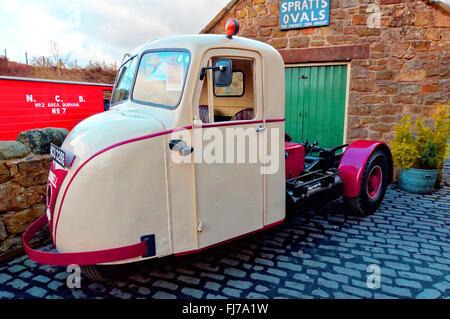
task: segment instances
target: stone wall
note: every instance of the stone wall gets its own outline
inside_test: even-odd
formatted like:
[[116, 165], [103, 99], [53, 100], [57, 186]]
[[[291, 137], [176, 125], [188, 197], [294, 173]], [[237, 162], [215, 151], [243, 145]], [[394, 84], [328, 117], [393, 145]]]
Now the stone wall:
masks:
[[403, 114], [410, 114], [414, 119], [421, 115], [428, 121], [435, 105], [448, 102], [450, 93], [450, 14], [437, 6], [427, 4], [425, 0], [330, 0], [330, 26], [282, 31], [279, 27], [279, 0], [233, 0], [200, 32], [223, 34], [226, 20], [231, 17], [237, 18], [241, 27], [239, 35], [259, 40], [270, 44], [279, 50], [287, 63], [342, 61], [351, 60], [351, 74], [348, 111], [347, 138], [349, 142], [358, 139], [380, 139], [390, 142], [393, 137], [393, 127]]
[[[48, 153], [50, 143], [61, 144], [68, 132], [64, 129], [47, 128], [42, 130], [32, 130], [19, 134], [16, 141], [0, 141], [0, 262], [11, 257], [23, 252], [22, 234], [32, 222], [45, 213], [46, 187], [48, 172], [52, 161]], [[45, 230], [36, 235], [32, 243], [36, 245], [49, 240], [49, 232]]]

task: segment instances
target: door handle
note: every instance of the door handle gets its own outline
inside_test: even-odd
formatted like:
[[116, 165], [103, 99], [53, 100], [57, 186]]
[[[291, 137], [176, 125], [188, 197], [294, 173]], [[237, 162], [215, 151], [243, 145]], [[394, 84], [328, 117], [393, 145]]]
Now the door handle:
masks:
[[186, 156], [190, 154], [194, 151], [194, 148], [190, 146], [189, 147], [185, 141], [176, 139], [177, 140], [171, 140], [169, 143], [169, 148], [173, 151], [178, 151], [182, 156]]
[[259, 133], [263, 132], [267, 129], [261, 125], [257, 128], [256, 127], [256, 132]]

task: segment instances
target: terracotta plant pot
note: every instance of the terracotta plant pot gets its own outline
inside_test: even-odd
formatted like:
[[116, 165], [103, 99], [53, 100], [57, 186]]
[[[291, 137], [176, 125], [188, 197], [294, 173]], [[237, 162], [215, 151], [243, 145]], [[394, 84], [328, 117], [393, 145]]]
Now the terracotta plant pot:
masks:
[[438, 175], [439, 169], [418, 169], [410, 168], [405, 170], [400, 169], [399, 180], [399, 185], [401, 189], [413, 193], [424, 194], [432, 192]]

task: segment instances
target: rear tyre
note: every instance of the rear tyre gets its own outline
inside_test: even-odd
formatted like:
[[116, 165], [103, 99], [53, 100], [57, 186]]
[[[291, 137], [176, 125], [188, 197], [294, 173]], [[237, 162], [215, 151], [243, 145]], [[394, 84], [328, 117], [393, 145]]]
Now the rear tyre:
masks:
[[367, 216], [374, 213], [380, 205], [384, 197], [390, 180], [389, 161], [388, 155], [382, 150], [375, 150], [368, 159], [362, 176], [359, 195], [353, 198], [344, 197], [344, 201], [350, 210], [357, 215], [362, 216]]

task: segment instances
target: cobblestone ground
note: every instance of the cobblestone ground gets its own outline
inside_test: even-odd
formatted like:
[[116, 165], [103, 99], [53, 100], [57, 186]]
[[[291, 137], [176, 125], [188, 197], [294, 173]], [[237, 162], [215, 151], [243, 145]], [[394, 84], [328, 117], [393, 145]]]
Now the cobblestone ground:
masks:
[[[292, 220], [272, 229], [251, 236], [195, 255], [180, 257], [170, 257], [136, 264], [128, 268], [125, 275], [117, 280], [100, 283], [82, 277], [80, 289], [69, 289], [66, 285], [67, 272], [65, 267], [39, 265], [22, 256], [0, 266], [0, 298], [449, 298], [450, 294], [450, 162], [447, 161], [444, 172], [444, 179], [447, 185], [430, 195], [414, 195], [402, 191], [395, 185], [391, 186], [379, 210], [371, 217], [361, 218], [349, 215], [342, 201], [335, 201], [320, 209], [299, 214]], [[381, 272], [381, 286], [371, 290], [367, 285], [367, 267], [372, 264], [379, 265]]]

